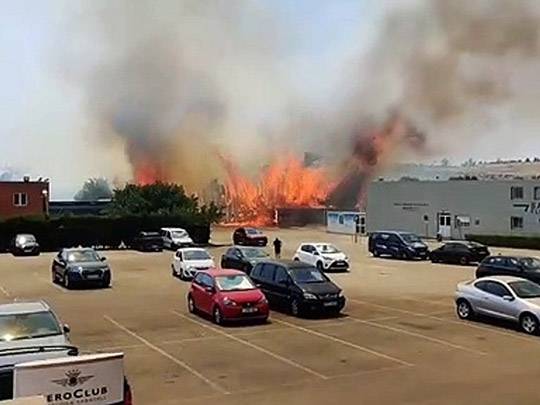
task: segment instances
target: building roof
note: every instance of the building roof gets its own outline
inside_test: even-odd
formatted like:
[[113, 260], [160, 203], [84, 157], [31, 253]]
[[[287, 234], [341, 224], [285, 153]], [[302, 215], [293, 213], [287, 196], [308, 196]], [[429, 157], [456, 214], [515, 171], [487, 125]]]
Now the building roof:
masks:
[[4, 315], [19, 314], [41, 312], [49, 310], [49, 306], [42, 301], [36, 301], [34, 302], [17, 302], [6, 304], [0, 305], [0, 315]]

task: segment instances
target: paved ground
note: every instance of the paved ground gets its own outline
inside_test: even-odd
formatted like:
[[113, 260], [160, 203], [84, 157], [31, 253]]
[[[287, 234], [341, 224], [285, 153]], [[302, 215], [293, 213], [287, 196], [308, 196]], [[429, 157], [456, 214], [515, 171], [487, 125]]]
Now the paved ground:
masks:
[[[345, 291], [349, 299], [342, 318], [334, 319], [297, 319], [274, 311], [267, 325], [218, 328], [205, 319], [188, 315], [185, 300], [188, 284], [172, 278], [170, 272], [171, 253], [105, 252], [114, 273], [113, 287], [107, 290], [67, 291], [50, 283], [51, 253], [35, 258], [14, 258], [9, 255], [0, 255], [0, 302], [7, 302], [13, 298], [46, 299], [71, 327], [73, 342], [88, 352], [121, 350], [126, 353], [128, 376], [133, 386], [136, 404], [205, 404], [210, 400], [223, 404], [274, 404], [284, 402], [291, 404], [365, 403], [456, 404], [462, 403], [535, 404], [540, 400], [537, 384], [540, 373], [540, 338], [530, 337], [515, 331], [511, 326], [459, 321], [454, 315], [452, 297], [456, 282], [473, 277], [474, 268], [370, 258], [364, 242], [354, 245], [350, 237], [326, 234], [320, 230], [280, 230], [280, 237], [285, 243], [285, 256], [290, 256], [299, 241], [332, 241], [347, 252], [353, 261], [351, 273], [330, 275]], [[217, 230], [213, 234], [213, 242], [228, 242], [230, 230]], [[226, 248], [211, 248], [217, 260]]]

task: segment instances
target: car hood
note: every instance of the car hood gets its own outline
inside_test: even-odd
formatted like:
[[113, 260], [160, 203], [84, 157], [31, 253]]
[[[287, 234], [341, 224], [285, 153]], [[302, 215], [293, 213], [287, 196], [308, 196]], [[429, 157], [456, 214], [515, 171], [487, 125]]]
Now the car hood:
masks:
[[75, 262], [69, 263], [69, 268], [76, 268], [80, 267], [83, 269], [94, 269], [98, 268], [100, 269], [108, 266], [109, 265], [105, 262], [97, 261], [93, 262]]
[[28, 347], [30, 348], [38, 346], [60, 346], [71, 345], [71, 344], [65, 335], [57, 335], [48, 337], [33, 339], [29, 339], [7, 342], [0, 342], [0, 367], [3, 366], [17, 364], [30, 361], [54, 358], [65, 357], [67, 353], [64, 351], [58, 351], [35, 353], [9, 354], [2, 355], [2, 350], [23, 348]]
[[302, 291], [315, 294], [325, 294], [338, 293], [342, 290], [333, 283], [331, 282], [322, 282], [320, 283], [304, 283], [298, 284], [302, 290]]
[[325, 257], [330, 258], [334, 260], [346, 260], [347, 256], [342, 252], [338, 252], [336, 253], [322, 253], [322, 256]]
[[265, 296], [261, 291], [257, 289], [252, 290], [236, 291], [221, 292], [221, 297], [227, 297], [233, 300], [238, 303], [253, 302], [261, 299]]
[[185, 261], [186, 266], [189, 267], [215, 267], [215, 264], [213, 260], [212, 259], [208, 259], [206, 260], [195, 260]]
[[191, 237], [187, 236], [182, 236], [184, 237], [173, 237], [172, 240], [175, 243], [192, 243], [193, 241]]

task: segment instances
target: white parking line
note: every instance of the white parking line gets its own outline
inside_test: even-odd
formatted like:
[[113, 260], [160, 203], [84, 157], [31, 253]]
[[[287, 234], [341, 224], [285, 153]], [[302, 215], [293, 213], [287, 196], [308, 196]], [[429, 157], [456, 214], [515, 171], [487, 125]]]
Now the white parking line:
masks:
[[223, 394], [230, 394], [227, 390], [212, 381], [190, 366], [186, 363], [178, 359], [167, 352], [158, 347], [139, 335], [122, 325], [112, 318], [104, 314], [104, 318], [123, 331], [138, 340], [149, 348], [155, 351], [173, 362], [186, 370], [198, 378], [203, 381], [217, 391], [221, 392]]
[[316, 331], [290, 323], [285, 321], [279, 320], [274, 319], [274, 321], [302, 331], [306, 333], [310, 334], [329, 340], [333, 341], [360, 351], [362, 351], [373, 355], [377, 357], [383, 358], [406, 366], [414, 366], [414, 364], [405, 361], [385, 354], [351, 342], [329, 335]]
[[[285, 363], [289, 365], [299, 369], [305, 372], [325, 380], [330, 378], [316, 371], [291, 360], [280, 355], [272, 352], [262, 347], [240, 338], [235, 335], [225, 332], [217, 328], [208, 325], [202, 322], [196, 320], [188, 316], [174, 310], [171, 312], [184, 319], [203, 327], [225, 336], [230, 339], [254, 349], [263, 353], [275, 359]], [[280, 322], [275, 320], [273, 321]]]
[[4, 288], [4, 287], [0, 285], [0, 291], [4, 294], [6, 298], [10, 298], [11, 296], [8, 290]]
[[520, 340], [526, 341], [532, 343], [538, 343], [539, 339], [530, 338], [513, 333], [503, 331], [489, 327], [475, 324], [468, 321], [463, 321], [459, 320], [442, 318], [438, 316], [410, 311], [384, 305], [369, 302], [355, 299], [348, 299], [350, 301], [366, 305], [394, 311], [414, 316], [427, 318], [442, 322], [446, 322], [476, 329], [486, 331]]

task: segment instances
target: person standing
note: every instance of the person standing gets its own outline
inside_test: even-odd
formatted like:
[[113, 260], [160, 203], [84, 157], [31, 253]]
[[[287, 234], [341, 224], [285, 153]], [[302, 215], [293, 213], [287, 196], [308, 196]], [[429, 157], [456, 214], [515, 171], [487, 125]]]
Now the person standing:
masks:
[[281, 254], [282, 242], [277, 236], [273, 242], [274, 252], [276, 260], [281, 258]]

